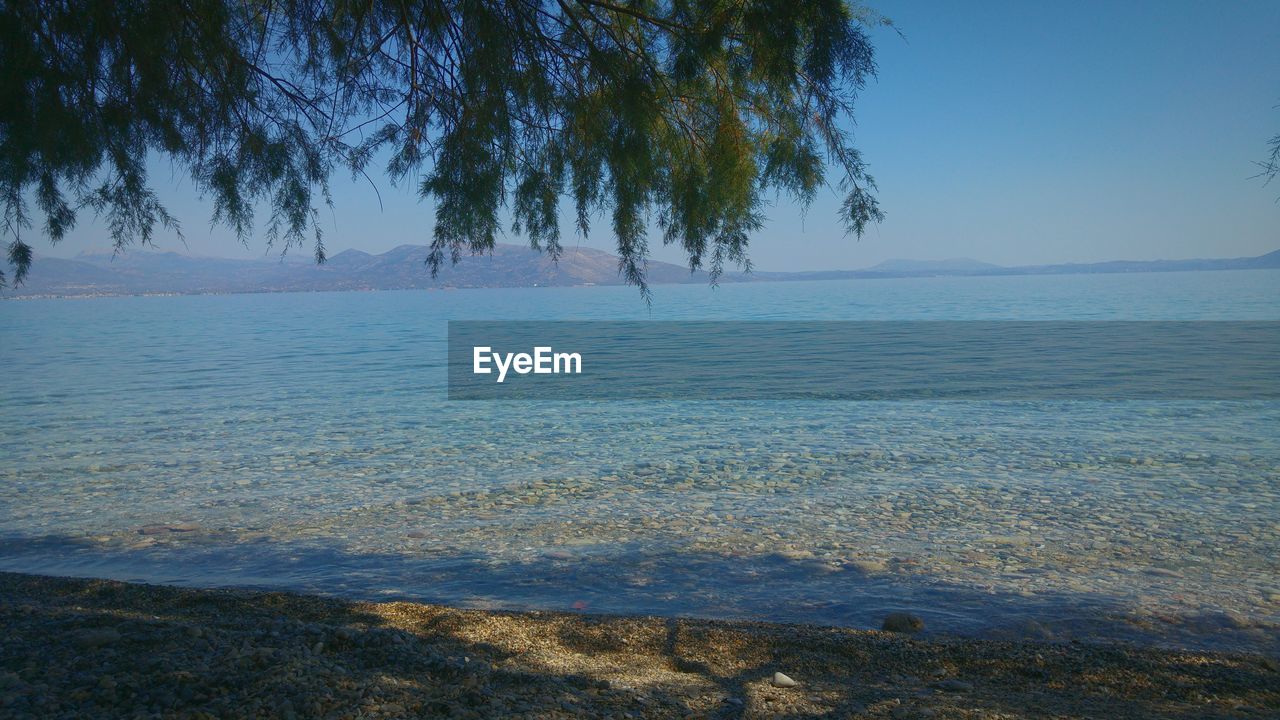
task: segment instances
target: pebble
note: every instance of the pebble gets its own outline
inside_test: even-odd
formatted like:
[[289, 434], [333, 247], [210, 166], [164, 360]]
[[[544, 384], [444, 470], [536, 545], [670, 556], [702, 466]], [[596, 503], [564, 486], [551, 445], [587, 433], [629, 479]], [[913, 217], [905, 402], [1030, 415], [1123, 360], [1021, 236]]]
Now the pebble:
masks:
[[787, 675], [780, 672], [775, 672], [772, 678], [771, 683], [772, 686], [780, 688], [789, 688], [796, 687], [798, 683]]
[[912, 614], [903, 612], [897, 612], [886, 616], [882, 624], [882, 630], [900, 633], [915, 633], [923, 629], [924, 623], [922, 619]]
[[810, 550], [789, 549], [778, 551], [777, 555], [789, 560], [799, 560], [812, 558], [814, 554]]
[[955, 679], [947, 679], [933, 684], [934, 687], [945, 692], [960, 693], [969, 693], [973, 691], [975, 686], [971, 683]]
[[872, 560], [855, 560], [848, 563], [848, 567], [864, 574], [876, 574], [884, 572], [887, 568], [886, 563]]
[[1034, 620], [1026, 620], [1017, 626], [1020, 633], [1024, 638], [1045, 641], [1050, 641], [1055, 638], [1054, 633], [1046, 626]]

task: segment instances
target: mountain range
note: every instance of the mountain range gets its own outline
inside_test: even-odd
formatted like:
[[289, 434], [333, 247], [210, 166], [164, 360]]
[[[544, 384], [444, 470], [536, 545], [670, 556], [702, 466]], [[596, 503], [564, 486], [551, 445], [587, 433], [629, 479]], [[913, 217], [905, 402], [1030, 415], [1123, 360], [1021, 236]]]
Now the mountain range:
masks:
[[[490, 254], [465, 258], [457, 265], [443, 268], [435, 279], [424, 264], [428, 247], [404, 244], [378, 256], [353, 249], [341, 252], [320, 266], [303, 256], [250, 260], [199, 257], [170, 252], [132, 250], [125, 253], [85, 252], [72, 259], [38, 257], [23, 285], [0, 292], [0, 298], [28, 297], [376, 290], [446, 288], [622, 285], [616, 256], [591, 248], [567, 249], [558, 262], [525, 246], [501, 244]], [[889, 260], [867, 269], [800, 272], [725, 273], [722, 282], [744, 282], [954, 276], [976, 276], [1154, 272], [1280, 268], [1279, 250], [1257, 257], [1222, 259], [1127, 261], [1005, 267], [962, 257], [939, 261]], [[648, 278], [652, 284], [707, 282], [707, 274], [669, 263], [649, 261]]]

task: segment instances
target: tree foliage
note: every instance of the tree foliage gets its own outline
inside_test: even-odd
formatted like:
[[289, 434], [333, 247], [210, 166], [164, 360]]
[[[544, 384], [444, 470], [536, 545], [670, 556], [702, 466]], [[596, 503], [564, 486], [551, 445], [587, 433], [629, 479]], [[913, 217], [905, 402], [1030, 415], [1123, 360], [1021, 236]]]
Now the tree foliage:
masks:
[[1280, 175], [1280, 133], [1271, 138], [1269, 142], [1270, 152], [1268, 156], [1265, 160], [1256, 163], [1261, 169], [1259, 176], [1263, 178], [1264, 185], [1268, 184]]
[[158, 225], [181, 231], [147, 181], [148, 158], [166, 156], [213, 202], [214, 217], [247, 241], [255, 232], [255, 209], [270, 208], [264, 234], [269, 244], [312, 245], [318, 262], [325, 259], [316, 206], [329, 202], [329, 179], [338, 171], [366, 177], [382, 162], [392, 182], [418, 181], [420, 194], [435, 205], [435, 222], [428, 263], [434, 273], [447, 261], [493, 249], [505, 219], [536, 248], [560, 255], [559, 200], [570, 198], [582, 234], [597, 217], [609, 218], [625, 278], [643, 289], [648, 227], [659, 227], [662, 241], [682, 247], [691, 266], [719, 275], [726, 262], [745, 263], [749, 235], [761, 225], [763, 197], [777, 190], [809, 203], [834, 167], [845, 196], [841, 218], [851, 234], [882, 218], [865, 165], [850, 136], [855, 96], [876, 69], [866, 28], [884, 20], [843, 0], [400, 0], [0, 0], [0, 205], [16, 282], [29, 270], [33, 205], [51, 242], [62, 238], [86, 207], [104, 217], [116, 246], [150, 241]]

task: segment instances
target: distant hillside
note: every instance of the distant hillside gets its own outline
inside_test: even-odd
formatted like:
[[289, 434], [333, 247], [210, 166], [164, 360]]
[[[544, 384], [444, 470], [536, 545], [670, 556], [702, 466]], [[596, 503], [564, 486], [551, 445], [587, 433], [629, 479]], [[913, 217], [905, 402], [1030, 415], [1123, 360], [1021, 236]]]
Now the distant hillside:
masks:
[[[434, 280], [424, 263], [428, 247], [404, 244], [378, 256], [352, 249], [333, 255], [325, 265], [317, 265], [305, 256], [251, 260], [194, 257], [171, 252], [132, 251], [116, 257], [109, 253], [83, 253], [73, 260], [38, 257], [24, 285], [0, 292], [0, 297], [76, 296], [370, 290], [443, 288], [620, 285], [617, 257], [592, 248], [567, 249], [558, 263], [524, 246], [499, 245], [492, 254], [466, 258], [458, 265], [444, 268]], [[1280, 250], [1254, 258], [1135, 261], [1005, 267], [965, 258], [935, 261], [891, 260], [864, 270], [839, 271], [730, 273], [723, 277], [724, 282], [740, 282], [921, 277], [1121, 273], [1280, 268]], [[652, 284], [706, 282], [707, 276], [670, 263], [649, 262], [649, 279]]]
[[1096, 263], [1064, 264], [1002, 268], [998, 274], [1062, 274], [1095, 273], [1165, 272], [1280, 268], [1280, 249], [1257, 257], [1218, 259], [1163, 260], [1147, 261], [1112, 261]]
[[947, 273], [964, 274], [978, 273], [993, 270], [1000, 269], [1000, 266], [968, 258], [955, 258], [943, 260], [917, 260], [893, 259], [885, 261], [868, 269], [869, 272], [904, 274], [926, 273], [935, 274]]
[[[82, 253], [73, 260], [38, 257], [24, 285], [4, 291], [5, 296], [59, 296], [327, 291], [445, 288], [601, 285], [622, 285], [616, 256], [591, 248], [567, 248], [558, 262], [525, 246], [499, 245], [491, 255], [466, 257], [458, 265], [443, 268], [434, 280], [424, 262], [429, 250], [426, 246], [402, 245], [378, 256], [352, 249], [336, 254], [321, 266], [302, 256], [256, 260], [242, 260], [194, 257], [171, 252], [132, 251], [113, 257], [111, 253]], [[651, 261], [648, 266], [650, 283], [705, 282], [705, 273], [691, 274], [688, 269], [673, 264]]]
[[867, 269], [796, 272], [756, 272], [752, 277], [757, 280], [810, 280], [966, 276], [1056, 275], [1231, 270], [1280, 268], [1280, 249], [1261, 256], [1239, 258], [1137, 261], [1111, 261], [1092, 263], [1015, 266], [1001, 266], [965, 258], [937, 261], [889, 260]]

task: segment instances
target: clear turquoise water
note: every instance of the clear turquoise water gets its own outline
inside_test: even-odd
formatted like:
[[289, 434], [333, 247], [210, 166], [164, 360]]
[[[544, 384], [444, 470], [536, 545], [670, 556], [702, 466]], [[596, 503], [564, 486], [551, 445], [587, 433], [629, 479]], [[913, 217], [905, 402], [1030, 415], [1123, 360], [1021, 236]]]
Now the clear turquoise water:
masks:
[[[0, 302], [0, 569], [210, 586], [234, 585], [296, 589], [362, 597], [401, 597], [474, 606], [672, 614], [871, 626], [892, 609], [918, 612], [931, 633], [1054, 639], [1108, 639], [1280, 653], [1280, 402], [982, 402], [448, 403], [444, 398], [445, 321], [456, 319], [1280, 319], [1280, 271], [855, 281], [660, 287], [651, 313], [628, 287], [41, 300]], [[143, 535], [138, 528], [185, 522], [199, 530]]]

